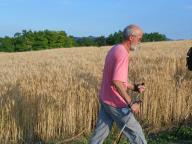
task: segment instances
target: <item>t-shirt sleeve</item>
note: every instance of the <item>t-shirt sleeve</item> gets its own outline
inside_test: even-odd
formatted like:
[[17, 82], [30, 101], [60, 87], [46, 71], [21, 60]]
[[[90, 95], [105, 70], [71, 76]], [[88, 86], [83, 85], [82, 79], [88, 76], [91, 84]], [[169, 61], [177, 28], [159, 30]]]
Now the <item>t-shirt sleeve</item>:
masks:
[[123, 82], [125, 82], [126, 84], [128, 77], [127, 79], [128, 75], [128, 57], [126, 56], [118, 56], [115, 60], [113, 74], [112, 80], [117, 80]]

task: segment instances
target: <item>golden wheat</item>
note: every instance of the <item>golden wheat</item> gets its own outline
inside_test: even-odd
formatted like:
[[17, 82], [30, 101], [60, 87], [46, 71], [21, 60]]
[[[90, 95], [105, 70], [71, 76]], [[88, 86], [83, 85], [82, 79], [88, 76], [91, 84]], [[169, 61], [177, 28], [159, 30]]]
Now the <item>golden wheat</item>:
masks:
[[[51, 141], [76, 135], [82, 131], [86, 134], [90, 134], [95, 124], [99, 109], [98, 94], [101, 82], [104, 62], [106, 54], [110, 47], [91, 47], [87, 48], [79, 48], [59, 49], [19, 53], [0, 53], [0, 143], [28, 143], [36, 141]], [[185, 55], [188, 48], [192, 45], [192, 41], [177, 41], [175, 42], [166, 42], [144, 43], [140, 51], [131, 55], [131, 60], [129, 70], [129, 80], [132, 82], [145, 82], [146, 87], [146, 91], [143, 96], [144, 101], [141, 107], [141, 111], [137, 116], [139, 120], [143, 122], [142, 125], [151, 130], [172, 124], [177, 124], [186, 114], [189, 110], [192, 100], [192, 92], [191, 88], [192, 82], [192, 74], [185, 69]]]

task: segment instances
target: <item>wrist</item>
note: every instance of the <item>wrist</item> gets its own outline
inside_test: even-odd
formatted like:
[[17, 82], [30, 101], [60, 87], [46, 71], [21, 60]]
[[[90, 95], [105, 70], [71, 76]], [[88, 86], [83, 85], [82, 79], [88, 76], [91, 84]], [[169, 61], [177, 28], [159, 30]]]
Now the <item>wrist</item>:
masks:
[[133, 104], [133, 102], [132, 100], [129, 104], [128, 102], [128, 107], [131, 108]]
[[135, 84], [131, 84], [131, 90], [133, 91], [135, 87]]

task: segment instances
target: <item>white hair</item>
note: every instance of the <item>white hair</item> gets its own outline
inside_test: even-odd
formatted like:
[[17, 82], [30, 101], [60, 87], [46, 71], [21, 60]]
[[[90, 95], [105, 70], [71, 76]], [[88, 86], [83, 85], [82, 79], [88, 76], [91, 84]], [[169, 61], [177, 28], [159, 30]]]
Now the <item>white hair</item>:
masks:
[[126, 27], [123, 32], [123, 37], [124, 39], [128, 39], [129, 36], [134, 35], [132, 36], [137, 36], [138, 34], [136, 30], [137, 29], [141, 29], [137, 26], [133, 25], [130, 25]]

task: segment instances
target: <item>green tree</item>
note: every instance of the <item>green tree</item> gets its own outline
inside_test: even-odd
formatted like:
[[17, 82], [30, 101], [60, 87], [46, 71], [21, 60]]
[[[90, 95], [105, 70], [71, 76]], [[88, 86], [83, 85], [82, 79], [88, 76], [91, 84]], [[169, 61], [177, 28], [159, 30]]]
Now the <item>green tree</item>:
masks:
[[9, 52], [13, 52], [14, 50], [14, 39], [7, 36], [5, 36], [5, 37], [0, 39], [0, 51]]
[[120, 32], [116, 32], [113, 34], [111, 34], [107, 37], [106, 42], [107, 45], [112, 45], [122, 42], [123, 38], [123, 34], [122, 31], [118, 31]]
[[85, 37], [81, 38], [76, 41], [78, 46], [95, 46], [96, 44], [95, 40], [93, 39], [95, 38], [89, 37]]
[[101, 37], [97, 37], [95, 41], [98, 47], [99, 46], [105, 46], [106, 44], [106, 38], [103, 36], [99, 36]]
[[147, 42], [160, 41], [165, 41], [169, 39], [164, 35], [157, 32], [153, 32], [155, 33], [148, 33], [150, 34], [144, 33], [142, 40], [142, 42]]
[[[89, 36], [89, 37], [76, 38], [72, 36], [68, 36], [66, 32], [64, 31], [52, 31], [48, 30], [40, 31], [34, 31], [28, 30], [30, 31], [24, 30], [20, 33], [16, 32], [13, 38], [7, 36], [3, 38], [0, 38], [0, 51], [10, 52], [17, 51], [23, 51], [36, 50], [52, 48], [72, 47], [75, 46], [98, 46], [113, 45], [122, 42], [123, 38], [123, 34], [122, 31], [114, 32], [116, 33], [111, 34], [107, 37], [102, 36], [96, 37]], [[163, 41], [168, 40], [166, 36], [157, 32], [153, 32], [155, 33], [144, 33], [142, 40], [142, 42], [161, 41]]]

